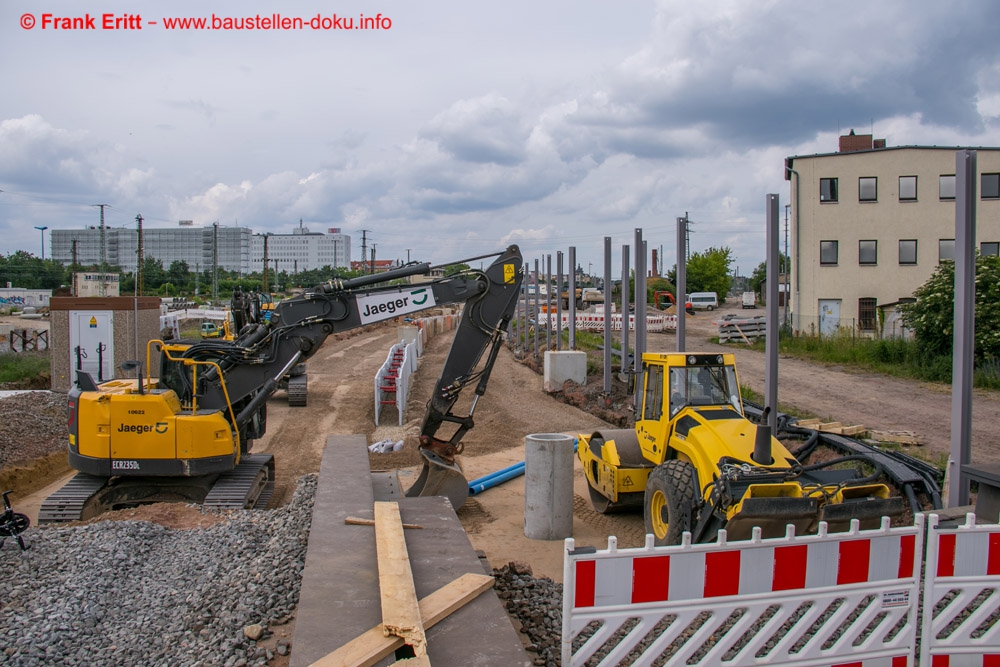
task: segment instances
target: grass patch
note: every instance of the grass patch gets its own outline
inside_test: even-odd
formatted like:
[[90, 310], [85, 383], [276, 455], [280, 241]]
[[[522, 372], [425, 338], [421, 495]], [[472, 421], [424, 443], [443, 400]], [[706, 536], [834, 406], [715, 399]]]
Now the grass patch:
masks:
[[[897, 339], [876, 339], [850, 336], [846, 334], [829, 336], [791, 336], [782, 334], [779, 340], [779, 352], [784, 355], [823, 363], [841, 365], [897, 377], [950, 384], [952, 373], [952, 357], [948, 355], [933, 355], [926, 352], [917, 341]], [[974, 374], [974, 386], [979, 388], [1000, 390], [1000, 360], [989, 360], [979, 365]], [[753, 345], [753, 349], [764, 351], [765, 345], [761, 338]]]
[[0, 383], [7, 383], [24, 381], [36, 377], [42, 373], [48, 373], [50, 369], [50, 359], [48, 350], [39, 352], [0, 352]]

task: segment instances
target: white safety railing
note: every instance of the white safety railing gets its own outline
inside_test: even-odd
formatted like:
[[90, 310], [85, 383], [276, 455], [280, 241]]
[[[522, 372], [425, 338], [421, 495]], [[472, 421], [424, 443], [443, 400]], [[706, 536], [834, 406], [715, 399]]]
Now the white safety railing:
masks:
[[[575, 320], [577, 330], [596, 332], [603, 332], [606, 325], [606, 318], [604, 314], [577, 314]], [[668, 330], [677, 330], [677, 316], [673, 314], [647, 315], [647, 332], [660, 332]], [[547, 326], [551, 320], [553, 327], [557, 321], [557, 315], [550, 313], [538, 313], [537, 319], [539, 326]], [[622, 331], [623, 315], [614, 313], [610, 317], [612, 331]], [[569, 316], [565, 312], [561, 317], [560, 327], [566, 330], [569, 326]], [[629, 315], [630, 329], [634, 331], [635, 325], [635, 315]]]
[[398, 413], [398, 424], [402, 426], [404, 419], [408, 388], [411, 374], [417, 370], [417, 342], [408, 343], [401, 342], [392, 346], [385, 361], [376, 374], [374, 382], [375, 404], [375, 425], [379, 424], [382, 407], [386, 405], [395, 405]]
[[916, 634], [923, 516], [917, 516], [913, 527], [891, 528], [885, 518], [880, 529], [861, 531], [855, 519], [849, 532], [827, 534], [825, 522], [817, 535], [795, 536], [792, 526], [784, 538], [762, 540], [758, 528], [750, 541], [727, 543], [725, 531], [719, 531], [717, 543], [691, 545], [689, 532], [678, 547], [653, 547], [650, 535], [644, 548], [618, 551], [615, 537], [608, 538], [608, 550], [576, 549], [572, 538], [565, 541], [562, 666], [590, 664], [616, 665], [628, 656], [632, 664], [650, 664], [659, 659], [666, 665], [725, 665], [733, 667], [767, 664], [799, 667], [842, 664], [908, 666]]
[[975, 515], [968, 514], [964, 526], [948, 529], [939, 528], [937, 515], [931, 515], [928, 525], [926, 571], [924, 585], [924, 609], [921, 626], [920, 665], [931, 667], [954, 667], [1000, 665], [1000, 549], [1000, 524], [975, 525]]

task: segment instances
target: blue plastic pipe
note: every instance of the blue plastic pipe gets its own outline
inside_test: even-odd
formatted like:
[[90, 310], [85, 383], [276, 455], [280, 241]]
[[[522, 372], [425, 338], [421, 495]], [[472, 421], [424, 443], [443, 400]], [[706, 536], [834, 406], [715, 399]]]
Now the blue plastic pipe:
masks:
[[[525, 471], [525, 462], [522, 461], [469, 482], [469, 491], [470, 495], [474, 495], [492, 487], [523, 475]], [[574, 452], [576, 452], [578, 445], [578, 439], [574, 443]]]
[[473, 481], [469, 483], [469, 491], [470, 495], [474, 495], [487, 489], [520, 476], [524, 474], [526, 465], [522, 462], [501, 471], [499, 471]]

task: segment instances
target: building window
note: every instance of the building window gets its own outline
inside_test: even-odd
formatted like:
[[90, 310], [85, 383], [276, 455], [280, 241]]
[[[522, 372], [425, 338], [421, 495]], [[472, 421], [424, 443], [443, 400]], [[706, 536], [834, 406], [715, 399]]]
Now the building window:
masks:
[[1000, 256], [1000, 243], [996, 242], [982, 242], [980, 252], [981, 256]]
[[873, 265], [877, 264], [877, 240], [861, 240], [859, 243], [859, 264], [866, 265]]
[[838, 262], [838, 241], [820, 241], [820, 261], [821, 265], [836, 265]]
[[956, 188], [955, 175], [941, 175], [939, 179], [939, 199], [944, 200], [955, 200]]
[[877, 177], [859, 177], [859, 201], [877, 201]]
[[877, 298], [860, 298], [858, 304], [858, 326], [861, 331], [875, 331], [877, 318], [876, 319], [877, 302]]
[[838, 202], [838, 178], [820, 178], [820, 202]]
[[899, 264], [904, 265], [913, 265], [917, 264], [917, 240], [899, 240]]
[[913, 201], [917, 200], [917, 176], [899, 176], [899, 201]]
[[941, 239], [939, 242], [939, 263], [948, 260], [954, 260], [955, 248], [955, 239]]
[[985, 173], [981, 175], [981, 199], [1000, 199], [1000, 173]]

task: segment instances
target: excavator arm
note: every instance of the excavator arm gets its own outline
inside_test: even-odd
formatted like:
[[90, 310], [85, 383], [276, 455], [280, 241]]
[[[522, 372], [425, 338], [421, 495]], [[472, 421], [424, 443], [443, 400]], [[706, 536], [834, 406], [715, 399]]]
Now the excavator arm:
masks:
[[[426, 283], [386, 286], [388, 282], [416, 275], [429, 275], [434, 267], [426, 263], [409, 265], [389, 272], [352, 279], [330, 281], [276, 305], [268, 322], [242, 326], [237, 318], [239, 337], [233, 341], [201, 341], [184, 350], [183, 358], [199, 362], [214, 362], [192, 380], [187, 373], [160, 374], [173, 377], [179, 397], [196, 397], [199, 408], [222, 410], [243, 440], [261, 437], [266, 429], [266, 402], [290, 368], [314, 355], [329, 335], [447, 304], [464, 303], [463, 313], [440, 377], [429, 400], [420, 433], [420, 448], [425, 468], [410, 495], [447, 495], [457, 507], [465, 500], [468, 488], [454, 457], [462, 451], [462, 438], [473, 426], [473, 412], [486, 387], [509, 322], [515, 310], [522, 279], [522, 255], [515, 244], [501, 253], [471, 258], [460, 263], [497, 257], [486, 269], [470, 269]], [[475, 391], [467, 415], [453, 412], [461, 392], [474, 383]], [[444, 424], [456, 426], [448, 437], [436, 437]]]

